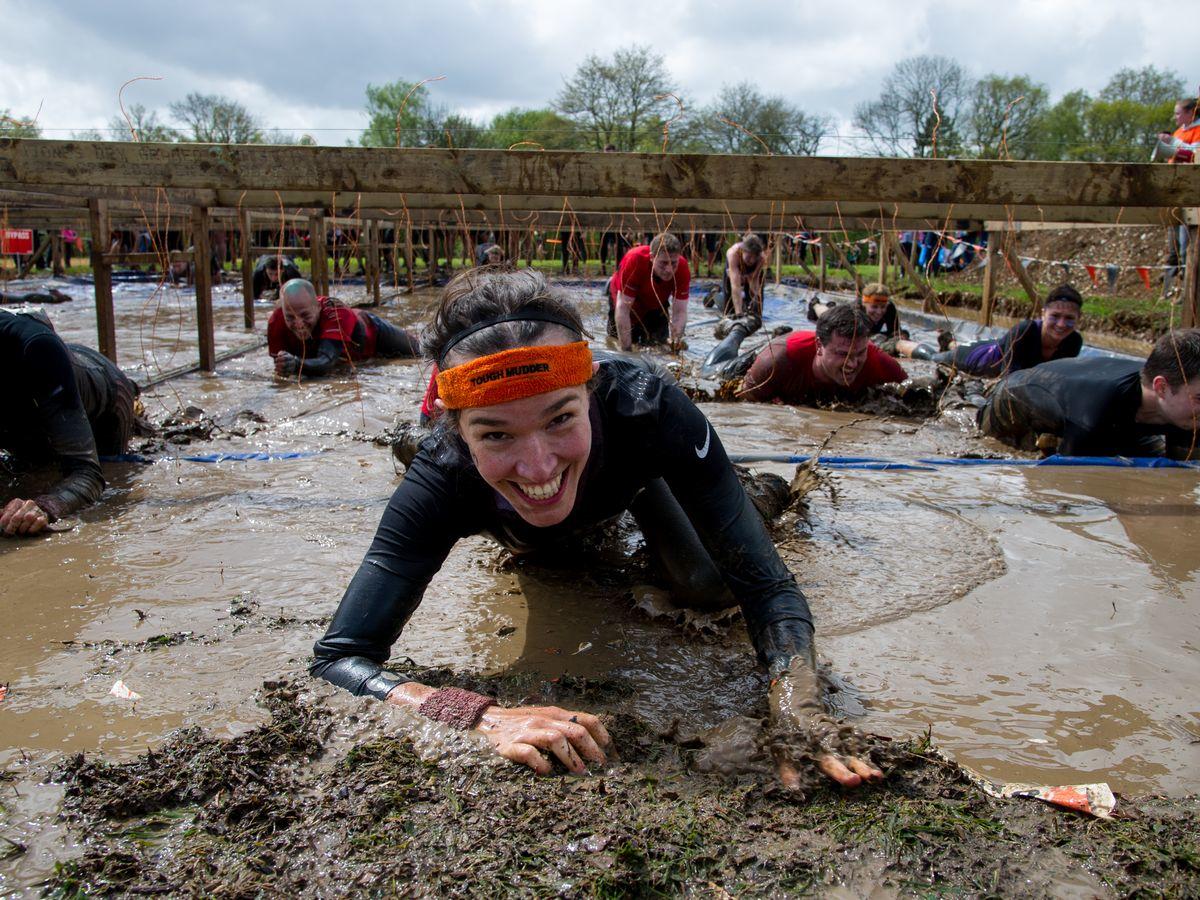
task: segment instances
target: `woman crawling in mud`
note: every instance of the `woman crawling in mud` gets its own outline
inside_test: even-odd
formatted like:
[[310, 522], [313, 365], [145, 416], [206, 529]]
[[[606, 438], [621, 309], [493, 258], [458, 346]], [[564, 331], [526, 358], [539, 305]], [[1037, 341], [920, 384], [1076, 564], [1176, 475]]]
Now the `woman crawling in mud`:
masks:
[[483, 532], [514, 552], [569, 546], [585, 530], [630, 510], [681, 604], [712, 610], [739, 604], [758, 657], [770, 672], [772, 731], [790, 737], [777, 743], [776, 762], [785, 787], [799, 787], [801, 767], [810, 763], [844, 787], [883, 778], [881, 771], [853, 752], [853, 732], [826, 717], [819, 704], [811, 615], [805, 598], [781, 560], [710, 423], [681, 391], [636, 360], [616, 357], [593, 361], [579, 316], [536, 272], [491, 270], [465, 271], [448, 285], [423, 349], [438, 364], [439, 429], [425, 441], [389, 503], [370, 548], [342, 600], [327, 632], [315, 645], [311, 672], [358, 695], [368, 694], [451, 725], [480, 732], [501, 756], [548, 775], [553, 757], [575, 774], [605, 762], [611, 740], [599, 719], [589, 713], [552, 707], [501, 707], [486, 697], [456, 688], [435, 689], [388, 672], [380, 666], [457, 539]]

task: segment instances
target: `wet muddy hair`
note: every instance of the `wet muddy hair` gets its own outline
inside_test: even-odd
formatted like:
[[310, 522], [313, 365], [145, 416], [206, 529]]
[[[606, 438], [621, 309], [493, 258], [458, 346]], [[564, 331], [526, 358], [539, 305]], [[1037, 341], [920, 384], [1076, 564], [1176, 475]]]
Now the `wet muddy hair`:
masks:
[[840, 336], [853, 340], [870, 336], [871, 324], [860, 304], [838, 304], [821, 315], [816, 324], [816, 338], [823, 345], [828, 345], [832, 336]]
[[871, 296], [877, 296], [890, 299], [890, 289], [884, 284], [880, 282], [867, 283], [862, 290], [862, 297]]
[[1163, 376], [1172, 390], [1177, 390], [1186, 383], [1200, 377], [1200, 329], [1171, 330], [1156, 341], [1142, 369], [1141, 380], [1143, 385], [1150, 386], [1156, 377]]
[[761, 255], [765, 252], [765, 246], [761, 237], [755, 233], [747, 233], [741, 237], [741, 242], [744, 249], [754, 254]]
[[664, 232], [655, 236], [650, 242], [650, 250], [652, 255], [657, 256], [660, 252], [675, 255], [681, 254], [682, 250], [682, 245], [680, 239], [670, 232]]
[[1064, 283], [1050, 291], [1044, 302], [1043, 307], [1056, 302], [1065, 302], [1074, 304], [1081, 309], [1083, 303], [1083, 299], [1079, 292], [1072, 286]]
[[453, 278], [446, 286], [433, 321], [422, 337], [423, 354], [442, 368], [446, 368], [447, 357], [461, 361], [538, 343], [548, 335], [567, 343], [585, 339], [587, 333], [577, 312], [571, 303], [552, 290], [543, 275], [531, 269], [517, 270], [510, 267], [490, 266], [466, 270]]

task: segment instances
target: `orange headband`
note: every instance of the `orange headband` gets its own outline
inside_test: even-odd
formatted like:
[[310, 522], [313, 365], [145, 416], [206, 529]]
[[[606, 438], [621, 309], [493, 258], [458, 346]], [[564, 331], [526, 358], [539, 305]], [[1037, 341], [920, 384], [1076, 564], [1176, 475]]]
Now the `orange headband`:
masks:
[[863, 303], [872, 302], [889, 302], [891, 298], [887, 295], [875, 294], [864, 295]]
[[481, 357], [440, 372], [437, 377], [438, 395], [448, 409], [460, 409], [495, 405], [585, 383], [591, 378], [593, 362], [590, 350], [585, 341], [561, 345], [541, 345], [516, 348]]

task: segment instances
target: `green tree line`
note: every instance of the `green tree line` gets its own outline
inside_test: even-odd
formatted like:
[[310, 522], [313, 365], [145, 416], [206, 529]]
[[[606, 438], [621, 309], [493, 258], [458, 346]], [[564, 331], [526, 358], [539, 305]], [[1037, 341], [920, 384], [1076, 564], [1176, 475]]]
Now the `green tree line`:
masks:
[[[1179, 74], [1153, 67], [1119, 69], [1096, 95], [1075, 89], [1052, 102], [1048, 87], [1024, 75], [992, 73], [974, 79], [959, 62], [944, 56], [916, 56], [901, 60], [883, 80], [878, 95], [853, 109], [851, 134], [836, 134], [832, 117], [806, 110], [749, 82], [724, 85], [711, 103], [696, 105], [685, 95], [660, 55], [644, 47], [631, 47], [607, 57], [589, 55], [544, 107], [510, 109], [481, 122], [435, 101], [427, 85], [401, 79], [365, 88], [368, 124], [356, 142], [365, 147], [543, 148], [547, 149], [692, 152], [811, 155], [836, 141], [841, 153], [897, 156], [1147, 162], [1159, 131], [1173, 131], [1172, 105], [1189, 94]], [[273, 131], [237, 101], [222, 96], [192, 93], [168, 106], [167, 120], [137, 104], [112, 120], [108, 130], [76, 133], [82, 139], [312, 144], [312, 137]], [[39, 136], [37, 124], [16, 120], [0, 109], [0, 136]]]

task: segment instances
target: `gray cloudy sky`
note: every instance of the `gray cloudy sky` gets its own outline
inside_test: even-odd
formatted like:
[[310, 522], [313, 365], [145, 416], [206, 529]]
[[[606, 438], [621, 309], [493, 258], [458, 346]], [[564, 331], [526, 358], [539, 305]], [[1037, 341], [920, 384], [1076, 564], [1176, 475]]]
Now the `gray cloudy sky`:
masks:
[[125, 101], [159, 109], [191, 92], [228, 94], [272, 126], [313, 136], [321, 143], [339, 144], [355, 138], [366, 122], [363, 108], [365, 84], [446, 75], [430, 88], [434, 99], [482, 119], [511, 106], [545, 106], [583, 57], [642, 42], [659, 50], [687, 99], [706, 103], [724, 84], [748, 79], [813, 113], [830, 114], [845, 130], [855, 103], [878, 96], [881, 81], [897, 60], [921, 53], [952, 55], [975, 76], [990, 72], [1032, 75], [1057, 96], [1076, 87], [1096, 91], [1120, 67], [1153, 64], [1179, 72], [1191, 86], [1200, 79], [1187, 6], [1134, 0], [1008, 0], [1006, 4], [856, 1], [852, 2], [676, 2], [667, 13], [646, 2], [547, 0], [413, 3], [357, 0], [236, 3], [219, 0], [122, 0], [118, 3], [0, 0], [6, 38], [0, 61], [0, 105], [19, 117], [37, 116], [46, 137], [68, 137], [71, 131], [105, 126], [116, 112], [120, 84], [136, 76], [161, 76], [162, 81], [140, 81], [126, 88]]

